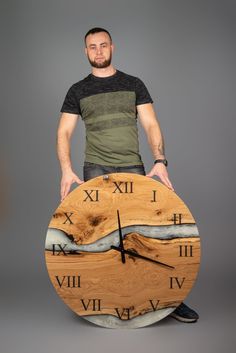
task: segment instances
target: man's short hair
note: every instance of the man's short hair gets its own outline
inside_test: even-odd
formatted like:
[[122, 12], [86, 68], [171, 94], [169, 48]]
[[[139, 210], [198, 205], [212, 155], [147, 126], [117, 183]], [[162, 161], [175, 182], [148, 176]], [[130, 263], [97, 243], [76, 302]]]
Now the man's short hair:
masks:
[[106, 29], [98, 27], [93, 27], [95, 28], [90, 29], [86, 34], [84, 38], [85, 46], [86, 44], [86, 39], [89, 34], [93, 34], [101, 32], [105, 32], [109, 35], [111, 43], [112, 43], [112, 39], [110, 34]]

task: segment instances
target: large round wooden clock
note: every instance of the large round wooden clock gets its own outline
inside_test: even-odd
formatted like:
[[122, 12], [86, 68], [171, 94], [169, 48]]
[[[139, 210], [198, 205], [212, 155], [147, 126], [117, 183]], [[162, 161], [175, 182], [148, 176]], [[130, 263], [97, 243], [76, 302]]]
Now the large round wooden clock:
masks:
[[82, 184], [69, 194], [55, 211], [49, 225], [45, 245], [45, 255], [48, 272], [51, 280], [58, 294], [71, 309], [83, 318], [100, 326], [111, 328], [131, 328], [144, 327], [160, 320], [170, 314], [184, 299], [191, 289], [196, 279], [200, 261], [200, 239], [195, 222], [188, 208], [176, 194], [161, 183], [155, 180], [142, 175], [127, 173], [115, 173], [97, 177]]

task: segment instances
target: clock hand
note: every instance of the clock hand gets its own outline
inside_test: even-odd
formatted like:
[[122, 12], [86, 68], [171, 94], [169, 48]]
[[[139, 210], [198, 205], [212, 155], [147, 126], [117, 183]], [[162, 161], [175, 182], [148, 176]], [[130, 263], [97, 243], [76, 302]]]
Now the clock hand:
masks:
[[123, 242], [123, 239], [122, 234], [120, 221], [119, 210], [117, 210], [118, 223], [119, 231], [119, 236], [120, 242], [119, 247], [121, 254], [122, 263], [125, 263], [126, 262], [125, 257]]
[[126, 254], [136, 257], [153, 262], [159, 264], [159, 265], [174, 269], [175, 267], [169, 265], [156, 260], [154, 260], [150, 258], [146, 257], [132, 251], [123, 249], [123, 251], [122, 251], [120, 247], [117, 247], [112, 245], [111, 248], [112, 249], [122, 252], [123, 252]]

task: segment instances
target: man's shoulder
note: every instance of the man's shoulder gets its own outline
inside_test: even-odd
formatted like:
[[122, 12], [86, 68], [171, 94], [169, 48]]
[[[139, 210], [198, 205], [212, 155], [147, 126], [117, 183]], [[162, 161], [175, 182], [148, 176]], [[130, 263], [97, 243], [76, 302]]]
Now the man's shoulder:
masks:
[[134, 89], [136, 89], [141, 86], [141, 88], [144, 84], [143, 80], [139, 77], [135, 75], [132, 75], [122, 71], [120, 71], [120, 77], [124, 83], [125, 80], [128, 83], [126, 84], [131, 84]]
[[140, 80], [139, 79], [138, 77], [127, 73], [119, 70], [121, 77], [122, 75], [124, 79], [125, 78], [129, 80], [131, 80], [135, 82], [136, 80]]
[[80, 80], [73, 83], [71, 86], [73, 89], [79, 89], [85, 85], [90, 79], [90, 75], [87, 75], [87, 76]]

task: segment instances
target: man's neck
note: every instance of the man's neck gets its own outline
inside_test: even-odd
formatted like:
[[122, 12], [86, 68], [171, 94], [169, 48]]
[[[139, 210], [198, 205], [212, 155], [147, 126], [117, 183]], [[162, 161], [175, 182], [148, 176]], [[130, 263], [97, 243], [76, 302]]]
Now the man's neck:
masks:
[[116, 73], [116, 69], [111, 65], [105, 68], [96, 68], [92, 67], [92, 73], [94, 76], [101, 77], [106, 77], [114, 75]]

